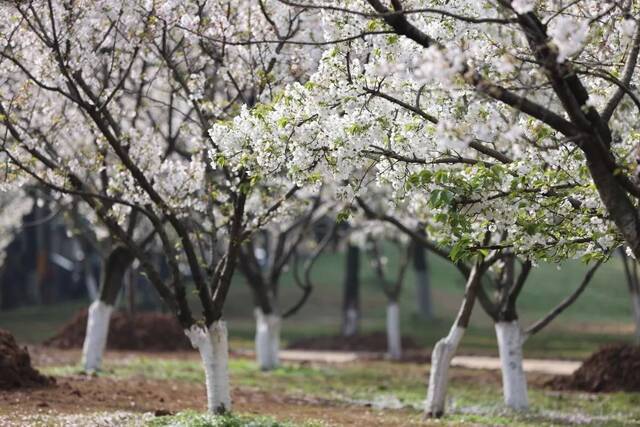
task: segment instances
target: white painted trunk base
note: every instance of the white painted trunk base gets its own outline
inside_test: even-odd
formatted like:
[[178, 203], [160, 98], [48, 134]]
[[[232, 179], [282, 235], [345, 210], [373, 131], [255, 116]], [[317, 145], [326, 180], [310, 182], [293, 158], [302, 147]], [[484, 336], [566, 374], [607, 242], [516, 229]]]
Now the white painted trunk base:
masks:
[[228, 337], [226, 323], [222, 320], [213, 322], [208, 329], [202, 326], [194, 325], [185, 332], [193, 347], [197, 349], [201, 355], [205, 376], [207, 395], [208, 411], [212, 413], [219, 414], [227, 412], [231, 410], [231, 402], [229, 385], [228, 362]]
[[99, 300], [95, 300], [90, 306], [88, 312], [88, 318], [85, 339], [83, 344], [82, 357], [82, 364], [86, 372], [93, 372], [100, 369], [107, 340], [111, 314], [114, 307]]
[[512, 321], [510, 322], [499, 322], [495, 323], [495, 328], [500, 357], [503, 387], [503, 393], [505, 405], [514, 410], [524, 410], [528, 409], [528, 403], [527, 382], [523, 367], [523, 353], [522, 348], [524, 341], [521, 329], [518, 321]]
[[258, 307], [255, 311], [256, 325], [255, 345], [256, 349], [256, 362], [261, 370], [271, 370], [276, 368], [280, 365], [279, 356], [281, 321], [280, 315], [272, 314], [265, 315]]
[[446, 397], [449, 379], [448, 374], [451, 361], [457, 349], [466, 329], [458, 326], [454, 325], [447, 336], [437, 342], [432, 352], [432, 357], [430, 375], [427, 396], [425, 411], [428, 416], [436, 417], [440, 417], [444, 414]]
[[387, 304], [386, 321], [388, 352], [389, 357], [393, 360], [398, 360], [402, 358], [401, 334], [400, 325], [400, 316], [399, 307], [396, 302]]
[[634, 320], [635, 328], [635, 332], [636, 340], [640, 343], [640, 293], [636, 292], [630, 292], [630, 296], [632, 303], [632, 308]]
[[352, 307], [347, 309], [344, 316], [343, 335], [348, 337], [356, 335], [358, 330], [359, 314], [358, 310]]

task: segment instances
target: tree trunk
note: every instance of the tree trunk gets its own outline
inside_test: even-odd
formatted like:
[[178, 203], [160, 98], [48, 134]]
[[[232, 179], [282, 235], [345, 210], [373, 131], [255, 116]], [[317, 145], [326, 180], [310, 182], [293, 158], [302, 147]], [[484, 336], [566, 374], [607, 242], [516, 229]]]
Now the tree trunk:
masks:
[[82, 364], [86, 372], [92, 372], [100, 369], [108, 335], [110, 317], [118, 294], [123, 285], [124, 276], [133, 260], [129, 251], [123, 247], [116, 247], [109, 254], [103, 263], [99, 296], [97, 300], [92, 303], [89, 309], [87, 325], [82, 354]]
[[589, 170], [600, 197], [610, 216], [632, 251], [635, 258], [640, 260], [640, 219], [637, 209], [625, 190], [621, 185], [614, 171], [610, 166], [610, 161], [615, 162], [611, 153], [602, 146], [597, 139], [592, 138], [584, 140], [581, 145], [586, 157]]
[[231, 402], [229, 385], [228, 362], [228, 338], [226, 324], [223, 320], [219, 320], [212, 323], [209, 328], [193, 325], [190, 329], [186, 329], [185, 333], [190, 340], [192, 346], [198, 350], [201, 356], [203, 367], [205, 372], [205, 376], [207, 395], [207, 408], [210, 413], [218, 414], [222, 414], [231, 410]]
[[632, 304], [632, 309], [635, 327], [635, 333], [636, 341], [640, 343], [640, 293], [636, 291], [630, 291], [630, 297]]
[[276, 313], [264, 314], [260, 308], [255, 308], [256, 326], [256, 334], [255, 338], [256, 352], [256, 360], [258, 365], [261, 370], [266, 371], [274, 369], [279, 366], [279, 353], [280, 341], [281, 319]]
[[88, 311], [88, 318], [85, 339], [83, 344], [82, 357], [82, 364], [86, 372], [94, 372], [101, 368], [102, 359], [106, 345], [108, 334], [110, 318], [113, 310], [113, 305], [109, 305], [98, 299], [91, 304]]
[[344, 287], [343, 315], [342, 334], [347, 337], [356, 335], [359, 327], [359, 319], [360, 315], [359, 310], [359, 287], [360, 283], [359, 274], [360, 250], [357, 246], [349, 244], [347, 251], [346, 266], [346, 271]]
[[637, 261], [631, 257], [627, 255], [624, 249], [620, 247], [620, 255], [622, 259], [624, 269], [627, 282], [627, 285], [632, 306], [632, 312], [635, 328], [634, 334], [637, 342], [640, 342], [640, 286], [638, 278]]
[[433, 319], [434, 317], [431, 295], [430, 279], [425, 248], [417, 242], [414, 246], [414, 265], [417, 305], [418, 314], [425, 319]]
[[386, 326], [387, 332], [388, 355], [393, 360], [400, 360], [402, 357], [401, 334], [400, 325], [400, 315], [399, 306], [396, 301], [390, 301], [387, 306]]
[[439, 418], [444, 414], [446, 397], [449, 379], [448, 374], [450, 363], [467, 328], [465, 328], [454, 325], [447, 336], [437, 342], [432, 352], [432, 356], [429, 383], [427, 395], [427, 400], [425, 409], [427, 416]]
[[37, 224], [35, 228], [37, 249], [36, 260], [36, 299], [37, 303], [47, 305], [53, 303], [54, 293], [54, 284], [52, 280], [52, 271], [49, 259], [50, 254], [51, 234], [50, 222], [45, 220], [48, 215], [48, 208], [46, 205], [41, 207], [37, 206], [35, 210]]
[[127, 298], [127, 313], [131, 316], [135, 315], [136, 300], [135, 293], [135, 288], [137, 280], [137, 275], [133, 268], [131, 268], [124, 274], [124, 280]]
[[521, 329], [518, 320], [511, 321], [501, 321], [495, 323], [495, 328], [499, 351], [502, 375], [504, 401], [506, 406], [514, 410], [526, 410], [528, 407], [527, 382], [523, 367], [523, 353], [522, 348], [524, 341]]
[[84, 257], [82, 262], [82, 266], [84, 274], [84, 278], [87, 294], [90, 300], [95, 300], [98, 298], [98, 294], [99, 290], [94, 267], [93, 258], [91, 254], [83, 249]]
[[444, 414], [445, 408], [445, 403], [449, 377], [448, 373], [451, 361], [467, 328], [475, 301], [482, 274], [484, 270], [480, 263], [476, 263], [470, 272], [465, 289], [465, 295], [457, 316], [448, 335], [437, 342], [432, 352], [430, 375], [425, 410], [426, 416], [431, 417], [440, 417]]

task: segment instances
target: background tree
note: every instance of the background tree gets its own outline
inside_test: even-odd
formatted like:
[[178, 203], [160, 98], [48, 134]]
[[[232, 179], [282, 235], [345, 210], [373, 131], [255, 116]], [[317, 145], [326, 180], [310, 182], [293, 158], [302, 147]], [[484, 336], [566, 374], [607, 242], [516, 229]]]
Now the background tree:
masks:
[[[335, 222], [331, 215], [331, 206], [323, 203], [321, 193], [309, 195], [299, 202], [299, 208], [294, 212], [290, 212], [285, 220], [275, 222], [266, 227], [245, 244], [242, 250], [239, 266], [253, 292], [255, 301], [256, 330], [255, 343], [257, 362], [261, 370], [270, 370], [279, 366], [279, 351], [280, 333], [282, 320], [293, 315], [305, 304], [313, 288], [308, 280], [301, 281], [296, 273], [295, 279], [302, 292], [299, 300], [290, 307], [279, 308], [279, 299], [281, 275], [295, 264], [293, 268], [297, 271], [299, 263], [308, 256], [312, 264], [334, 236], [335, 226], [329, 226], [319, 238], [318, 242], [312, 242], [316, 229], [326, 221]], [[309, 274], [306, 270], [311, 267], [305, 267], [305, 277]]]

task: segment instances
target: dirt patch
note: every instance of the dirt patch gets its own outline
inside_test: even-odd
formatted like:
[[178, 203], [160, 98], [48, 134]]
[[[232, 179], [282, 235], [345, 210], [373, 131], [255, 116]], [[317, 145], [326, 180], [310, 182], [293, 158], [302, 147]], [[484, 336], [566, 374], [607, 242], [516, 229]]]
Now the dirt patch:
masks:
[[[4, 423], [6, 414], [7, 425], [11, 425], [12, 418], [16, 419], [19, 425], [20, 416], [26, 414], [87, 414], [99, 411], [114, 412], [120, 411], [153, 413], [159, 416], [189, 409], [200, 411], [204, 411], [206, 401], [204, 384], [195, 384], [178, 381], [149, 380], [136, 378], [116, 379], [106, 377], [70, 376], [58, 378], [59, 386], [49, 390], [27, 390], [9, 394], [0, 394], [0, 418]], [[320, 420], [331, 426], [359, 425], [400, 426], [419, 424], [421, 415], [409, 410], [383, 411], [328, 400], [284, 395], [277, 393], [269, 393], [247, 388], [233, 388], [232, 396], [234, 410], [240, 412], [274, 416], [279, 419], [306, 422], [313, 419]]]
[[[175, 351], [193, 349], [182, 328], [173, 316], [159, 313], [138, 313], [131, 315], [121, 312], [114, 312], [111, 317], [107, 345], [107, 349], [118, 350]], [[88, 315], [88, 311], [84, 309], [77, 313], [70, 322], [64, 325], [56, 335], [45, 342], [46, 346], [65, 349], [82, 347], [84, 341]]]
[[577, 371], [568, 376], [557, 376], [546, 383], [548, 387], [558, 390], [577, 390], [591, 392], [613, 392], [617, 391], [634, 392], [640, 392], [640, 347], [627, 344], [616, 344], [603, 347], [585, 360]]
[[0, 390], [10, 390], [27, 387], [39, 387], [51, 385], [55, 382], [52, 378], [44, 376], [32, 367], [30, 357], [26, 348], [20, 348], [17, 344], [12, 334], [6, 330], [0, 329]]

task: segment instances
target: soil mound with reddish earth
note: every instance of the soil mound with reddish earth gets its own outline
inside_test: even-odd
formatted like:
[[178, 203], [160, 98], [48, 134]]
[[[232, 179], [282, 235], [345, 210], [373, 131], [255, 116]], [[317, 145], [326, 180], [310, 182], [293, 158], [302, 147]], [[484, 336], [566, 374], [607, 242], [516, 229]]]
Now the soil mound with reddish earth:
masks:
[[557, 390], [576, 390], [596, 393], [621, 391], [630, 392], [640, 392], [640, 346], [625, 344], [615, 344], [603, 347], [584, 361], [579, 369], [571, 375], [554, 377], [546, 385]]
[[[361, 334], [349, 337], [345, 337], [340, 335], [311, 337], [293, 341], [288, 346], [289, 349], [303, 350], [322, 350], [345, 351], [376, 352], [387, 352], [387, 338], [386, 333], [382, 332], [373, 332], [375, 333]], [[411, 337], [403, 336], [401, 340], [403, 350], [418, 350], [422, 348]]]
[[31, 362], [29, 354], [26, 348], [20, 348], [17, 344], [12, 334], [6, 330], [0, 329], [0, 390], [9, 390], [28, 387], [39, 387], [51, 385], [55, 383], [54, 379], [41, 374], [31, 366]]
[[[175, 351], [184, 350], [193, 350], [182, 328], [174, 317], [166, 314], [147, 312], [136, 313], [132, 315], [121, 312], [112, 312], [107, 343], [107, 348], [113, 350]], [[65, 349], [72, 348], [81, 348], [84, 341], [87, 323], [88, 313], [86, 309], [77, 313], [74, 318], [64, 325], [57, 334], [45, 342], [46, 346]]]

